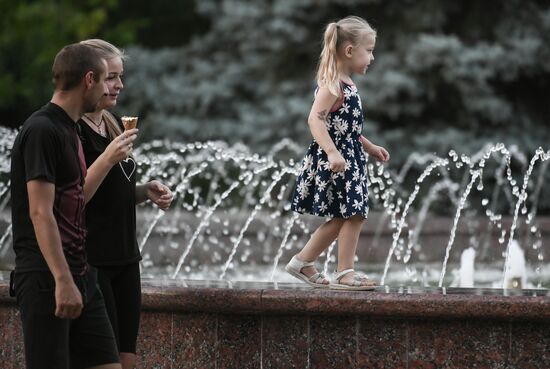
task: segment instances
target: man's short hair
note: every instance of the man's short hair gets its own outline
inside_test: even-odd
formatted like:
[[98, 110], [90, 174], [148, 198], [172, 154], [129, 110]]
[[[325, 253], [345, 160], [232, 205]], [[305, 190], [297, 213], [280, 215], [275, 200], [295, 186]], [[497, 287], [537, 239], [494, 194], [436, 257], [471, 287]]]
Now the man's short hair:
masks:
[[105, 72], [105, 64], [104, 60], [94, 48], [80, 43], [75, 43], [63, 47], [58, 53], [55, 58], [52, 68], [53, 81], [57, 90], [69, 91], [78, 86], [86, 74], [91, 71], [94, 76], [94, 80], [98, 82], [101, 74]]

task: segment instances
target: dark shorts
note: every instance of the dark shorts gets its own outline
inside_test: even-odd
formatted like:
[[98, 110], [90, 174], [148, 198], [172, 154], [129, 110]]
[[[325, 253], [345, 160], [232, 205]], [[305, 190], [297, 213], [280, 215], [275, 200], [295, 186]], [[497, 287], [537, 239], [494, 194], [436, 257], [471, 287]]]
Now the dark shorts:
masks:
[[115, 335], [119, 352], [124, 353], [136, 353], [136, 344], [139, 328], [141, 304], [141, 284], [139, 263], [121, 266], [97, 267], [98, 273], [98, 283], [103, 294], [107, 310]]
[[26, 272], [15, 274], [14, 282], [16, 295], [22, 321], [27, 369], [82, 369], [112, 363], [118, 363], [119, 359], [114, 336], [107, 314], [102, 295], [97, 287], [95, 272], [89, 273], [85, 276], [73, 276], [75, 283], [83, 295], [84, 306], [81, 315], [75, 319], [62, 319], [55, 317], [55, 282], [51, 272]]

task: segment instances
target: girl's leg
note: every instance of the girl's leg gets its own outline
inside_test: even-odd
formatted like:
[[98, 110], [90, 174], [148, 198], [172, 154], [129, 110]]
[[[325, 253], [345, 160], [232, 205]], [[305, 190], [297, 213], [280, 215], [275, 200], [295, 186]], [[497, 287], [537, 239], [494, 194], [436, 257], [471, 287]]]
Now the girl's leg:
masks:
[[[298, 259], [305, 261], [315, 261], [323, 251], [327, 249], [330, 245], [337, 237], [344, 222], [344, 219], [334, 218], [329, 221], [321, 225], [311, 236], [311, 237], [304, 247], [297, 255]], [[312, 276], [317, 272], [314, 266], [303, 268], [301, 272], [307, 276]]]
[[[364, 218], [356, 215], [344, 221], [340, 229], [338, 236], [338, 264], [337, 271], [342, 271], [346, 269], [353, 269], [357, 246], [358, 241]], [[343, 284], [349, 284], [352, 282], [355, 273], [347, 273], [339, 282]], [[372, 282], [365, 279], [362, 283], [364, 285], [372, 285]]]

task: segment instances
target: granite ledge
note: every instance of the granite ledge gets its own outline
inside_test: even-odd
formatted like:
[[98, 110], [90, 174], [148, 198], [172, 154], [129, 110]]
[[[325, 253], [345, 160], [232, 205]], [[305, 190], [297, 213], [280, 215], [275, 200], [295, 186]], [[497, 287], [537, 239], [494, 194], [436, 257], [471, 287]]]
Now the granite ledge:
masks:
[[[550, 321], [550, 291], [540, 290], [517, 292], [507, 297], [500, 289], [475, 294], [475, 290], [459, 290], [419, 289], [408, 291], [388, 291], [382, 287], [374, 291], [352, 292], [314, 289], [292, 284], [254, 283], [239, 282], [235, 283], [199, 281], [190, 281], [143, 280], [143, 310], [156, 311], [203, 312], [220, 313], [259, 314], [277, 315], [282, 314], [300, 315], [305, 314], [342, 315], [417, 318], [522, 320], [531, 321]], [[8, 281], [0, 281], [0, 304], [15, 304], [15, 299], [8, 297]]]

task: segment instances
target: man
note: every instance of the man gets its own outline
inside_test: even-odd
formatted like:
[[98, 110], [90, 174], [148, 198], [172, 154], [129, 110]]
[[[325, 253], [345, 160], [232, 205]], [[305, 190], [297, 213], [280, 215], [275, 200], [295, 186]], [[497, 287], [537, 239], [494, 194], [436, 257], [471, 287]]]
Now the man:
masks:
[[27, 119], [16, 138], [12, 149], [11, 180], [13, 243], [16, 256], [16, 267], [13, 282], [23, 325], [27, 369], [44, 368], [60, 369], [79, 368], [116, 369], [120, 367], [114, 336], [106, 312], [101, 293], [96, 288], [95, 277], [86, 260], [85, 246], [84, 207], [112, 166], [129, 155], [137, 129], [116, 138], [95, 165], [86, 170], [82, 148], [76, 129], [76, 123], [84, 113], [94, 111], [99, 101], [108, 91], [105, 82], [108, 64], [92, 48], [81, 44], [73, 44], [65, 47], [57, 54], [52, 69], [55, 91], [50, 102]]

